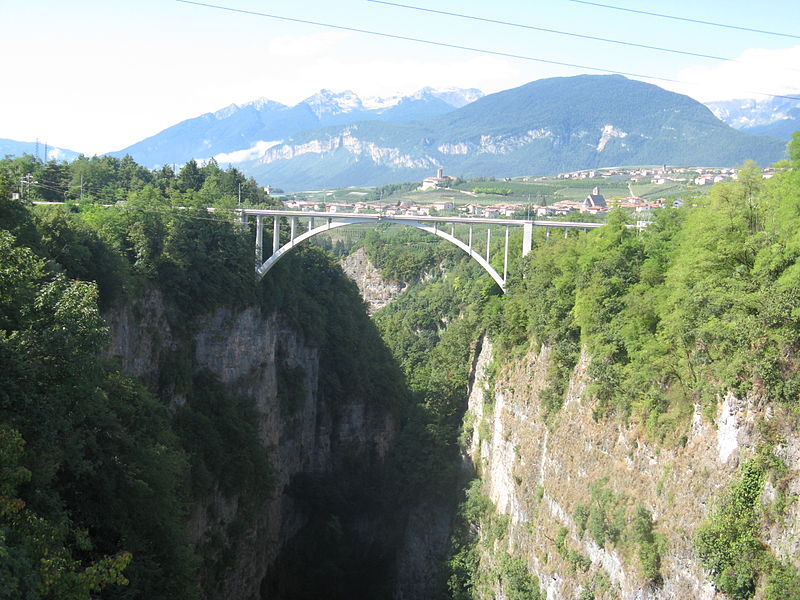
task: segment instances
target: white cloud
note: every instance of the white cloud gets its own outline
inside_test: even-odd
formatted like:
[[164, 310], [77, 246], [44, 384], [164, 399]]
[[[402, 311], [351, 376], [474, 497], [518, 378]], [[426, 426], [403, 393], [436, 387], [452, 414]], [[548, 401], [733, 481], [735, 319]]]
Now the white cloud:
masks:
[[214, 158], [219, 164], [238, 163], [256, 159], [263, 155], [268, 149], [280, 143], [280, 141], [259, 141], [249, 148], [228, 153], [221, 153], [214, 156]]
[[58, 161], [64, 159], [65, 156], [61, 149], [57, 148], [53, 148], [48, 150], [47, 155], [47, 160], [54, 160]]
[[800, 95], [800, 45], [789, 48], [773, 50], [752, 48], [745, 51], [735, 60], [704, 67], [691, 67], [679, 71], [676, 78], [681, 84], [657, 83], [663, 87], [686, 94], [701, 101], [712, 101], [745, 98], [763, 99], [769, 95]]

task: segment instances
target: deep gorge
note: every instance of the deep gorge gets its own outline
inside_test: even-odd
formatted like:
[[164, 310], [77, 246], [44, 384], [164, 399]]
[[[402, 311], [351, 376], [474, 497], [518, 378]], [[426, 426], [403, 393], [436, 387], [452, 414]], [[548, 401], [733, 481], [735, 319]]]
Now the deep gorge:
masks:
[[[687, 208], [664, 210], [644, 233], [626, 228], [627, 215], [617, 210], [604, 228], [551, 241], [540, 235], [530, 256], [517, 262], [505, 297], [482, 271], [432, 236], [379, 228], [361, 237], [355, 259], [374, 289], [394, 296], [370, 318], [357, 288], [329, 253], [311, 245], [290, 254], [260, 283], [252, 277], [252, 234], [223, 213], [209, 220], [198, 191], [160, 192], [150, 185], [130, 192], [126, 207], [31, 208], [0, 193], [0, 585], [0, 598], [334, 598], [733, 599], [796, 600], [800, 591], [800, 438], [798, 434], [798, 234], [800, 222], [797, 145], [788, 168], [768, 183], [743, 175]], [[166, 200], [174, 194], [199, 205], [172, 212]]]

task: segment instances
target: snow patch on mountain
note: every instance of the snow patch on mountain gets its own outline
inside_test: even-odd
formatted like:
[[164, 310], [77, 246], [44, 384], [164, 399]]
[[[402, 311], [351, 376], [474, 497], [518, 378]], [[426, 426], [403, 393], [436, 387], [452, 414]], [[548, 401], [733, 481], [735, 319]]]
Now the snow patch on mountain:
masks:
[[222, 120], [228, 118], [237, 112], [241, 108], [236, 104], [231, 104], [227, 106], [212, 113], [212, 116], [218, 120]]
[[458, 88], [454, 88], [438, 89], [430, 87], [424, 87], [410, 95], [401, 93], [383, 97], [369, 97], [362, 99], [362, 105], [364, 109], [371, 110], [386, 110], [395, 106], [404, 101], [413, 100], [424, 100], [429, 98], [433, 98], [441, 100], [455, 108], [459, 108], [476, 100], [484, 95], [483, 92], [475, 88], [464, 89]]
[[768, 98], [759, 100], [753, 99], [738, 99], [705, 103], [716, 117], [735, 128], [745, 128], [769, 124], [795, 117], [800, 110], [800, 100], [788, 98]]
[[333, 92], [327, 89], [324, 89], [303, 101], [302, 103], [307, 104], [318, 118], [328, 115], [333, 115], [358, 111], [363, 110], [362, 102], [358, 95], [350, 90], [346, 90], [340, 93]]
[[369, 97], [362, 99], [362, 106], [367, 110], [371, 110], [382, 111], [394, 107], [408, 97], [398, 94], [382, 97]]
[[266, 108], [270, 109], [277, 110], [288, 108], [287, 106], [278, 102], [272, 100], [265, 97], [260, 98], [247, 103], [242, 107], [252, 107], [258, 110], [262, 110]]
[[455, 108], [460, 108], [484, 96], [484, 94], [481, 90], [474, 88], [463, 89], [461, 88], [448, 88], [441, 90], [432, 90], [432, 95], [437, 98], [449, 104]]

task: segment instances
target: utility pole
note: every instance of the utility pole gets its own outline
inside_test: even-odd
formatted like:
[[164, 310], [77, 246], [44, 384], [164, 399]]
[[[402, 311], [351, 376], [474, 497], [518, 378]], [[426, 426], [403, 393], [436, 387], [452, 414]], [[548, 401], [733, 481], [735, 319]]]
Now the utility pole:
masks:
[[239, 182], [238, 185], [238, 204], [241, 205], [241, 182]]
[[33, 185], [38, 184], [38, 181], [33, 180], [33, 175], [30, 173], [28, 173], [22, 177], [20, 183], [20, 199], [24, 201], [29, 198], [30, 194], [30, 186]]

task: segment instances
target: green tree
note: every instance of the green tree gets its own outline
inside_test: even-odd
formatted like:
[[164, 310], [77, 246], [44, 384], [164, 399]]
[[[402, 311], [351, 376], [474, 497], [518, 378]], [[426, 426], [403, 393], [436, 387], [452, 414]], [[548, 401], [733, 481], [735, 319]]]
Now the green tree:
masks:
[[182, 192], [195, 191], [199, 191], [204, 183], [204, 174], [198, 166], [196, 161], [193, 159], [185, 163], [178, 173], [177, 180], [178, 187]]

